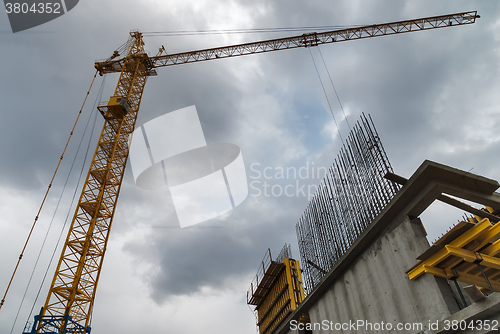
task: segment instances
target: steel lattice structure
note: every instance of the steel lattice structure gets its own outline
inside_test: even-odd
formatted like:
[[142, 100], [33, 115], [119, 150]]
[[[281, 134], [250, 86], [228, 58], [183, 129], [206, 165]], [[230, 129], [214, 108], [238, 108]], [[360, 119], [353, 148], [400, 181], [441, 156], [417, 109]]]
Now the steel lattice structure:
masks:
[[304, 279], [307, 292], [311, 291], [349, 248], [362, 232], [394, 196], [401, 186], [384, 178], [385, 173], [393, 171], [371, 118], [363, 115], [351, 131], [347, 140], [327, 174], [320, 184], [316, 192], [296, 225], [301, 260], [304, 271]]
[[[289, 37], [222, 47], [172, 54], [162, 54], [148, 58], [148, 66], [152, 69], [159, 67], [169, 66], [195, 62], [219, 59], [295, 48], [316, 46], [324, 44], [361, 39], [396, 34], [462, 25], [475, 23], [476, 18], [478, 18], [477, 11], [470, 11], [461, 13], [445, 15], [387, 23], [370, 25], [319, 33], [311, 33], [293, 37]], [[124, 59], [108, 60], [96, 63], [96, 67], [102, 74], [107, 73], [120, 72], [123, 66]]]
[[98, 107], [105, 117], [105, 122], [83, 189], [52, 283], [46, 302], [33, 328], [38, 333], [90, 333], [89, 321], [106, 247], [129, 151], [129, 137], [133, 132], [148, 71], [141, 60], [146, 56], [140, 34], [132, 33], [129, 42], [128, 54], [114, 95], [126, 97], [132, 107], [124, 117], [117, 117], [107, 111], [107, 105]]

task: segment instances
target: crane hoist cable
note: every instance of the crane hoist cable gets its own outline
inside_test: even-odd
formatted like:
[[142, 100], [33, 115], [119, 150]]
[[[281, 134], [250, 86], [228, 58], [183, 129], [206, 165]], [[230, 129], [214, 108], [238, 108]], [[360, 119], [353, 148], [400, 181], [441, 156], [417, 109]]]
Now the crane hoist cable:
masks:
[[347, 116], [345, 112], [334, 84], [327, 66], [322, 54], [320, 46], [318, 46], [318, 50], [321, 58], [326, 70], [331, 83], [335, 93], [341, 109], [349, 129], [349, 131], [351, 131], [351, 127], [347, 118]]
[[65, 221], [61, 228], [58, 240], [55, 245], [52, 255], [48, 264], [43, 278], [40, 284], [38, 292], [34, 301], [26, 323], [28, 323], [32, 315], [34, 307], [37, 301], [54, 257], [62, 235], [71, 212], [73, 203], [76, 196], [87, 159], [96, 124], [97, 116], [97, 111], [96, 107], [102, 96], [106, 80], [106, 76], [104, 76], [92, 108], [93, 113], [91, 112], [84, 129], [75, 154], [60, 195], [40, 249], [20, 304], [13, 323], [12, 328], [10, 333], [12, 333], [16, 325], [17, 319], [23, 304], [39, 261], [47, 239], [54, 221], [71, 175], [87, 132], [92, 116], [94, 116], [93, 126], [88, 140], [86, 152], [82, 164], [79, 177], [74, 191], [72, 200], [69, 206]]
[[243, 29], [228, 29], [206, 30], [189, 30], [169, 31], [159, 32], [161, 31], [147, 32], [142, 32], [143, 36], [147, 37], [156, 36], [182, 36], [191, 35], [195, 36], [202, 35], [233, 34], [269, 33], [284, 32], [312, 31], [317, 31], [337, 29], [354, 28], [362, 25], [340, 26], [330, 25], [328, 26], [314, 26], [294, 27], [272, 28], [265, 28]]
[[92, 129], [87, 146], [86, 152], [84, 158], [80, 171], [79, 179], [78, 180], [73, 195], [64, 223], [62, 227], [55, 246], [48, 264], [38, 291], [35, 299], [33, 302], [30, 314], [27, 319], [26, 324], [28, 324], [39, 296], [43, 287], [43, 285], [49, 272], [52, 262], [55, 256], [66, 226], [69, 220], [72, 210], [72, 206], [76, 198], [81, 180], [85, 170], [85, 164], [87, 160], [96, 124], [97, 118], [97, 112], [93, 112], [94, 117]]
[[83, 102], [69, 136], [57, 165], [50, 181], [47, 189], [40, 205], [38, 211], [28, 235], [10, 279], [2, 300], [0, 302], [0, 311], [4, 304], [9, 290], [13, 280], [23, 256], [39, 217], [49, 193], [56, 175], [63, 159], [67, 148], [72, 137], [88, 97], [98, 72], [97, 70], [93, 77], [92, 81], [88, 90], [86, 94]]
[[317, 66], [313, 56], [310, 48], [308, 48], [312, 60], [317, 74], [323, 90], [325, 96], [330, 110], [332, 116], [335, 124], [338, 131], [339, 136], [342, 143], [344, 143], [339, 126], [334, 115], [333, 110], [328, 97], [325, 87], [322, 80]]

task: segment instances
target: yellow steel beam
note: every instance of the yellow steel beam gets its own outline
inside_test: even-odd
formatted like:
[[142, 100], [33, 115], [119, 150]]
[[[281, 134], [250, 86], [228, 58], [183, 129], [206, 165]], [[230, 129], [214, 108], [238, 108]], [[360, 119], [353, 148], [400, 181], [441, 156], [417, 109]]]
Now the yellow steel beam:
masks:
[[431, 274], [435, 276], [442, 277], [448, 279], [452, 278], [453, 276], [453, 274], [452, 273], [447, 271], [444, 269], [442, 269], [430, 266], [423, 266], [424, 273]]
[[475, 252], [460, 248], [451, 246], [452, 245], [446, 245], [445, 248], [447, 252], [448, 255], [451, 255], [456, 256], [460, 258], [465, 261], [472, 263], [477, 260], [476, 254]]
[[495, 256], [499, 254], [500, 252], [500, 239], [494, 242], [486, 248], [480, 252], [483, 254], [489, 255], [491, 256]]
[[[486, 247], [483, 247], [500, 236], [500, 224], [491, 225], [488, 219], [485, 218], [478, 223], [473, 227], [452, 241], [426, 260], [423, 261], [408, 272], [409, 279], [413, 280], [425, 273], [440, 277], [447, 279], [455, 279], [462, 282], [486, 288], [489, 288], [488, 283], [484, 276], [476, 271], [473, 275], [470, 273], [479, 263], [482, 267], [497, 270], [497, 272], [489, 275], [494, 277], [498, 275], [498, 271], [500, 271], [500, 258], [494, 257], [500, 253], [500, 238]], [[489, 278], [489, 283], [493, 289], [499, 291], [500, 287], [500, 281]], [[448, 261], [445, 268], [436, 267], [450, 256], [455, 260]], [[481, 249], [481, 253], [476, 251]]]
[[296, 274], [298, 279], [298, 283], [300, 287], [300, 302], [302, 302], [305, 298], [305, 294], [302, 282], [303, 282], [300, 265], [299, 261], [295, 261], [296, 267]]
[[500, 270], [500, 259], [492, 256], [463, 249], [447, 245], [445, 247], [449, 253], [449, 254], [460, 257], [464, 260], [471, 263], [478, 261], [481, 265], [485, 267], [492, 268]]
[[[459, 276], [456, 280], [467, 284], [474, 285], [488, 289], [489, 289], [488, 285], [485, 280], [483, 276], [479, 275], [473, 275], [463, 272], [457, 272]], [[495, 291], [500, 291], [500, 282], [490, 280], [491, 285]]]
[[497, 223], [487, 230], [487, 232], [479, 236], [476, 240], [480, 243], [480, 247], [484, 246], [492, 240], [493, 240], [498, 236], [500, 235], [500, 224]]
[[[471, 275], [466, 272], [462, 271], [455, 271], [454, 273], [449, 269], [443, 269], [432, 267], [424, 266], [425, 273], [430, 274], [434, 276], [441, 277], [447, 279], [451, 279], [456, 276], [457, 281], [459, 281], [467, 284], [479, 286], [485, 288], [489, 288], [488, 285], [483, 277], [479, 275]], [[495, 290], [500, 292], [500, 282], [490, 280], [490, 283]]]
[[[466, 232], [461, 235], [450, 243], [450, 246], [452, 246], [460, 248], [475, 240], [487, 231], [492, 225], [486, 217], [473, 227]], [[449, 251], [445, 248], [443, 248], [428, 259], [422, 262], [417, 266], [408, 272], [409, 280], [413, 280], [425, 273], [424, 267], [433, 267], [435, 266], [445, 259], [450, 256]]]
[[288, 285], [289, 293], [288, 291], [291, 301], [291, 308], [292, 310], [296, 309], [297, 305], [295, 298], [294, 288], [292, 272], [293, 269], [291, 267], [292, 263], [291, 263], [290, 259], [286, 258], [282, 261], [284, 262], [286, 267], [285, 271], [286, 275], [286, 279], [289, 284]]
[[[500, 224], [495, 224], [490, 228], [486, 230], [475, 238], [473, 243], [471, 243], [466, 249], [473, 251], [477, 251], [481, 249], [491, 241], [498, 237], [500, 234]], [[450, 267], [454, 267], [460, 263], [460, 260], [456, 260], [448, 265]], [[493, 255], [493, 254], [486, 253], [483, 251], [481, 251], [482, 254]], [[468, 271], [463, 268], [459, 268], [462, 270]], [[454, 246], [456, 245], [451, 245]]]

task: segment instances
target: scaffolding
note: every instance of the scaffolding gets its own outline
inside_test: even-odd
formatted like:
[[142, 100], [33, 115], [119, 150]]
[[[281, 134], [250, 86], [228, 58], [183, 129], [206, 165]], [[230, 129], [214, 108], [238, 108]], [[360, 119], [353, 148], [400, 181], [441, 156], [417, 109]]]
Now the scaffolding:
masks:
[[260, 334], [271, 334], [281, 323], [289, 313], [296, 309], [306, 296], [302, 284], [302, 276], [299, 261], [292, 259], [290, 245], [285, 244], [275, 261], [272, 260], [270, 248], [268, 249], [260, 265], [256, 275], [247, 292], [247, 304], [255, 306], [254, 311], [256, 315], [258, 328]]

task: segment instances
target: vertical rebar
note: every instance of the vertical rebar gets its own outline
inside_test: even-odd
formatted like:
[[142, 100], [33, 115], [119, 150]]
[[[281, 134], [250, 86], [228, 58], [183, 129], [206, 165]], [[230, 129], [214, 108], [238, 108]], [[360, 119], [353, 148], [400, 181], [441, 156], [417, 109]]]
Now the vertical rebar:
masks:
[[397, 193], [401, 186], [383, 178], [388, 171], [392, 172], [392, 168], [372, 120], [363, 114], [351, 131], [337, 156], [296, 225], [296, 229], [304, 274], [305, 289], [309, 292], [320, 282], [322, 278], [348, 250], [364, 230]]

